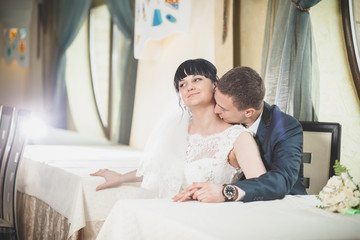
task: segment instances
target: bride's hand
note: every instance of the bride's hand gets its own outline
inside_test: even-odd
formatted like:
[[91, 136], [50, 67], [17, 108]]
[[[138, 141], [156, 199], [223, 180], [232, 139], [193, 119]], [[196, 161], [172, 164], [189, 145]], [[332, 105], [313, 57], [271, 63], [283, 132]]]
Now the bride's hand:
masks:
[[89, 174], [92, 176], [99, 176], [105, 178], [105, 183], [102, 184], [97, 186], [96, 191], [117, 186], [121, 184], [121, 178], [122, 174], [106, 169], [101, 169], [94, 173]]
[[178, 202], [182, 202], [192, 198], [194, 194], [198, 189], [192, 189], [188, 188], [184, 190], [179, 193], [172, 198], [173, 201]]

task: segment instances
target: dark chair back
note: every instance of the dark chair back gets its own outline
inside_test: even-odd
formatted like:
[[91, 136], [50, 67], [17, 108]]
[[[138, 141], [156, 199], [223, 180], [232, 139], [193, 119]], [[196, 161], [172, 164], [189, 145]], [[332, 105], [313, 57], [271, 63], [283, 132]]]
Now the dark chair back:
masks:
[[[9, 141], [10, 131], [11, 133], [11, 128], [13, 125], [14, 109], [13, 107], [1, 106], [0, 113], [0, 185], [1, 187], [3, 177], [5, 170], [5, 163], [6, 163], [5, 159], [7, 158], [10, 147]], [[0, 205], [1, 207], [2, 205], [2, 197], [3, 195], [1, 190], [0, 193]], [[3, 211], [2, 207], [0, 209], [0, 217], [4, 216], [3, 215]]]
[[3, 228], [0, 232], [5, 229], [7, 229], [16, 235], [13, 239], [17, 239], [16, 232], [16, 220], [15, 218], [16, 214], [15, 210], [16, 196], [16, 179], [17, 171], [27, 139], [26, 135], [26, 131], [24, 131], [24, 126], [29, 118], [30, 116], [30, 112], [25, 110], [18, 110], [15, 114], [15, 119], [14, 126], [11, 139], [9, 139], [10, 143], [10, 148], [9, 153], [5, 161], [5, 165], [3, 177], [3, 181], [1, 185], [2, 199], [2, 208], [3, 214], [2, 221], [8, 224], [8, 226]]
[[341, 131], [341, 126], [339, 123], [319, 122], [308, 122], [304, 121], [299, 123], [301, 123], [303, 128], [304, 144], [303, 151], [304, 173], [304, 182], [308, 194], [318, 194], [322, 188], [326, 185], [328, 179], [334, 175], [334, 171], [333, 166], [336, 160], [340, 161]]

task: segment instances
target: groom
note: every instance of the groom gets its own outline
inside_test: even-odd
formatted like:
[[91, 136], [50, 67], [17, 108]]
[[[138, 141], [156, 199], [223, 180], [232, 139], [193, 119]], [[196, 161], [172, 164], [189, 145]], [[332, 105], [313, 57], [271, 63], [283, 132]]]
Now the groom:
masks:
[[253, 132], [260, 148], [260, 152], [267, 172], [258, 178], [246, 179], [231, 185], [226, 185], [222, 186], [210, 183], [194, 183], [187, 189], [183, 196], [178, 195], [173, 199], [176, 201], [182, 201], [190, 197], [197, 199], [202, 194], [201, 200], [206, 195], [207, 202], [240, 201], [247, 202], [261, 200], [270, 200], [283, 198], [286, 194], [306, 194], [305, 187], [303, 183], [303, 166], [302, 157], [303, 135], [302, 128], [299, 122], [291, 116], [284, 113], [275, 105], [271, 106], [264, 101], [265, 89], [262, 78], [255, 71], [248, 67], [237, 67], [229, 71], [220, 79], [215, 92], [215, 98], [216, 102], [215, 113], [226, 122], [230, 123], [241, 124]]

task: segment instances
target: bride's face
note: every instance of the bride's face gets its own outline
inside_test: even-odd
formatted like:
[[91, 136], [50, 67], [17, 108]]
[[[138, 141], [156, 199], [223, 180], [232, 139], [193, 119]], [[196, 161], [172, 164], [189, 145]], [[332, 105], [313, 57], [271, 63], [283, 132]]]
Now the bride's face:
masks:
[[179, 82], [179, 91], [182, 99], [185, 105], [189, 108], [193, 108], [193, 107], [205, 104], [210, 104], [214, 105], [214, 100], [213, 96], [214, 92], [214, 85], [210, 79], [205, 77], [201, 75], [189, 75], [180, 81]]

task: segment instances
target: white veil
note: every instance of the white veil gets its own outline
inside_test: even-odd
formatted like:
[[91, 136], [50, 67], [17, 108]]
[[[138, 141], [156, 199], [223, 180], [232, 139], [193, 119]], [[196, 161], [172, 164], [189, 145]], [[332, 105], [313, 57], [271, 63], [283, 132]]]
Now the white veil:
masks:
[[176, 195], [179, 191], [183, 182], [184, 176], [184, 168], [185, 154], [187, 146], [187, 138], [190, 115], [187, 111], [178, 110], [178, 111], [166, 114], [153, 130], [149, 138], [145, 147], [145, 157], [140, 162], [136, 175], [139, 176], [143, 176], [142, 187], [150, 191], [153, 196], [160, 198], [170, 198]]

